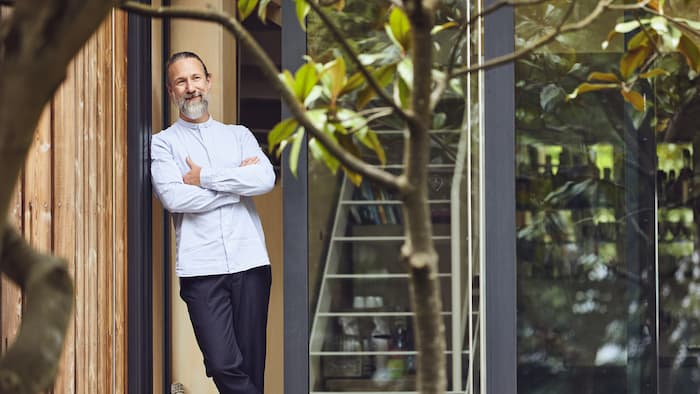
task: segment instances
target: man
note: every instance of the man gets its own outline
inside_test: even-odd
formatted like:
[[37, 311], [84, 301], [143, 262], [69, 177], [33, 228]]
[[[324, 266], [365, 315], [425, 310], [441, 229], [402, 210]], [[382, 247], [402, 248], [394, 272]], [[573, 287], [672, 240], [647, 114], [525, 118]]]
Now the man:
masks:
[[211, 377], [222, 394], [263, 394], [263, 387], [266, 344], [266, 330], [271, 274], [262, 227], [251, 197], [268, 192], [273, 188], [275, 179], [273, 168], [250, 131], [242, 126], [222, 124], [212, 119], [207, 109], [212, 79], [200, 57], [190, 52], [180, 52], [171, 56], [166, 65], [168, 94], [179, 109], [179, 119], [167, 129], [153, 136], [151, 144], [151, 173], [155, 194], [172, 215], [176, 236], [176, 272], [180, 281], [180, 296], [186, 303], [197, 341], [203, 354], [207, 375]]

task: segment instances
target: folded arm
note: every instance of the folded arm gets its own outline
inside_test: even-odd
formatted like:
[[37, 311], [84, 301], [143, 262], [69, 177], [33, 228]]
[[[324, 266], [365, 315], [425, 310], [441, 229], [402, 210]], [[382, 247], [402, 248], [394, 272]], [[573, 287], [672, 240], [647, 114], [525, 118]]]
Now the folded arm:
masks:
[[197, 213], [210, 211], [222, 206], [239, 202], [239, 196], [231, 193], [220, 193], [184, 183], [181, 174], [169, 148], [163, 140], [154, 136], [151, 143], [151, 175], [154, 192], [165, 208], [172, 213]]
[[267, 157], [262, 151], [254, 137], [250, 131], [246, 130], [240, 138], [242, 153], [244, 160], [239, 167], [230, 168], [214, 167], [206, 167], [201, 169], [200, 178], [200, 182], [201, 186], [207, 189], [223, 192], [233, 193], [244, 196], [251, 196], [263, 194], [269, 192], [274, 187], [275, 177], [274, 171], [272, 165]]

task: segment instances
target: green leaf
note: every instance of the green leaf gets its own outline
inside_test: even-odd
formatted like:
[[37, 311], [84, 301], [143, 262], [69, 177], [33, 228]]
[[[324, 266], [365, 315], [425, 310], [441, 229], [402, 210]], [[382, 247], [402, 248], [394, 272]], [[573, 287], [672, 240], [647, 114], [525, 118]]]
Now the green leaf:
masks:
[[260, 3], [258, 7], [258, 17], [259, 17], [261, 21], [266, 22], [267, 13], [267, 9], [269, 4], [271, 0], [260, 0]]
[[451, 89], [461, 96], [464, 96], [464, 93], [462, 85], [462, 79], [460, 78], [452, 78], [449, 82], [449, 87], [450, 85]]
[[295, 134], [292, 143], [289, 159], [289, 164], [291, 173], [296, 177], [297, 175], [298, 162], [300, 150], [305, 132], [305, 130], [302, 126]]
[[306, 26], [305, 19], [308, 14], [310, 10], [310, 6], [307, 4], [305, 0], [295, 0], [296, 2], [296, 12], [299, 23], [303, 30], [306, 31]]
[[643, 96], [639, 93], [635, 91], [626, 91], [625, 89], [621, 89], [620, 91], [624, 99], [632, 105], [638, 112], [643, 112], [645, 108], [645, 100]]
[[362, 144], [374, 151], [376, 155], [382, 165], [386, 165], [386, 155], [383, 147], [376, 133], [368, 129], [367, 131], [358, 135], [358, 138]]
[[565, 98], [565, 94], [561, 87], [556, 84], [552, 83], [544, 87], [540, 93], [540, 104], [542, 109], [546, 112], [551, 111], [559, 103]]
[[684, 18], [671, 18], [675, 21], [686, 24], [691, 28], [695, 30], [700, 30], [700, 21], [697, 21]]
[[399, 75], [404, 82], [409, 86], [413, 86], [413, 64], [411, 58], [406, 58], [398, 63], [397, 70]]
[[306, 112], [307, 116], [313, 125], [313, 126], [322, 131], [326, 131], [326, 125], [328, 120], [327, 115], [327, 110], [323, 108], [318, 109], [310, 110]]
[[655, 68], [647, 72], [641, 73], [639, 77], [649, 79], [662, 75], [670, 75], [668, 74], [670, 73], [663, 69], [659, 68]]
[[405, 109], [411, 108], [411, 89], [409, 85], [407, 85], [403, 78], [399, 78], [394, 88], [394, 99], [396, 103], [400, 106]]
[[322, 144], [315, 138], [311, 138], [309, 142], [309, 149], [311, 152], [313, 158], [318, 161], [323, 162], [330, 171], [334, 174], [336, 174], [340, 164], [337, 158], [330, 154]]
[[682, 53], [686, 60], [689, 66], [696, 72], [700, 72], [700, 50], [694, 42], [684, 35], [680, 39], [678, 47], [678, 51]]
[[641, 31], [637, 33], [631, 38], [627, 44], [627, 52], [638, 48], [642, 46], [649, 46], [649, 41], [650, 37], [655, 40], [659, 37], [657, 32], [652, 30], [653, 31]]
[[434, 35], [445, 30], [455, 27], [460, 25], [455, 21], [451, 21], [446, 23], [439, 25], [434, 26], [431, 30], [431, 34]]
[[362, 175], [353, 171], [352, 171], [347, 168], [343, 166], [342, 168], [348, 178], [353, 184], [356, 187], [360, 187], [360, 186], [362, 182]]
[[[371, 74], [381, 88], [385, 88], [387, 86], [393, 81], [397, 65], [395, 64], [389, 64], [372, 71]], [[373, 88], [368, 84], [359, 92], [356, 104], [357, 108], [360, 109], [364, 108], [376, 94]]]
[[651, 17], [650, 25], [653, 29], [660, 33], [662, 33], [667, 32], [669, 27], [667, 22], [665, 18], [660, 16], [656, 16], [652, 18]]
[[615, 82], [619, 82], [619, 81], [618, 77], [613, 73], [594, 72], [590, 73], [587, 79], [589, 81], [596, 81]]
[[602, 90], [609, 89], [615, 89], [621, 86], [618, 84], [601, 84], [581, 83], [572, 93], [567, 96], [566, 100], [568, 101], [576, 98], [580, 94], [592, 91]]
[[322, 96], [323, 92], [323, 88], [317, 85], [312, 88], [312, 89], [307, 96], [304, 101], [304, 106], [306, 107], [310, 107], [312, 103], [320, 97]]
[[410, 49], [411, 43], [411, 26], [408, 18], [401, 8], [397, 7], [393, 7], [389, 17], [389, 22], [386, 26], [387, 33], [394, 43], [401, 48], [405, 54]]
[[302, 102], [304, 102], [318, 81], [318, 75], [314, 64], [310, 63], [306, 63], [297, 70], [295, 77], [294, 91], [297, 98]]
[[364, 81], [364, 77], [361, 72], [357, 72], [351, 76], [347, 81], [347, 82], [343, 88], [340, 93], [341, 96], [361, 87]]
[[279, 74], [279, 77], [285, 85], [290, 92], [294, 93], [295, 91], [295, 86], [296, 84], [294, 78], [289, 70], [283, 70], [283, 72]]
[[347, 77], [346, 74], [346, 66], [343, 57], [339, 57], [325, 65], [324, 75], [329, 76], [327, 81], [330, 95], [332, 101], [335, 102], [343, 89], [345, 85]]
[[297, 120], [293, 118], [289, 118], [277, 123], [273, 128], [268, 135], [268, 143], [270, 151], [283, 140], [289, 137], [297, 128], [299, 124]]
[[238, 8], [239, 18], [242, 21], [246, 19], [255, 9], [256, 5], [258, 4], [258, 0], [238, 0], [237, 4]]
[[[615, 32], [620, 33], [624, 33], [622, 34], [628, 33], [640, 27], [640, 22], [636, 21], [631, 21], [618, 23], [615, 27]], [[644, 19], [641, 23], [647, 24], [649, 23], [649, 19]]]
[[648, 46], [642, 46], [634, 50], [626, 52], [622, 58], [620, 62], [620, 73], [623, 79], [626, 80], [633, 74], [636, 69], [644, 63], [652, 52], [652, 48]]

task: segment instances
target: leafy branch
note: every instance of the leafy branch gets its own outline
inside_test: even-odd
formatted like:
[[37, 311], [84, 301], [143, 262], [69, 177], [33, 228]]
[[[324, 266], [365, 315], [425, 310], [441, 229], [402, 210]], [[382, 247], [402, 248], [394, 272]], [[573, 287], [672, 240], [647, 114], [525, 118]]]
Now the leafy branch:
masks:
[[386, 171], [366, 163], [345, 150], [327, 134], [320, 130], [309, 117], [307, 112], [302, 106], [294, 95], [278, 76], [278, 70], [263, 49], [237, 19], [227, 13], [214, 10], [203, 10], [172, 6], [152, 6], [132, 1], [124, 1], [119, 4], [120, 8], [128, 12], [158, 18], [186, 18], [196, 20], [216, 22], [233, 34], [250, 53], [253, 59], [287, 105], [291, 113], [308, 132], [315, 138], [349, 170], [362, 174], [384, 186], [401, 191], [407, 187], [398, 177]]

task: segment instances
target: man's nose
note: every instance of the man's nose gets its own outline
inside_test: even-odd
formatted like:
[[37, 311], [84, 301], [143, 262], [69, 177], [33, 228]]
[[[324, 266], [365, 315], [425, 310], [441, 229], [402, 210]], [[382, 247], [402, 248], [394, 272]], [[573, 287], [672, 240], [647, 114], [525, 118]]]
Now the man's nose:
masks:
[[195, 88], [193, 83], [191, 81], [187, 81], [186, 84], [186, 91], [189, 93], [194, 92]]

